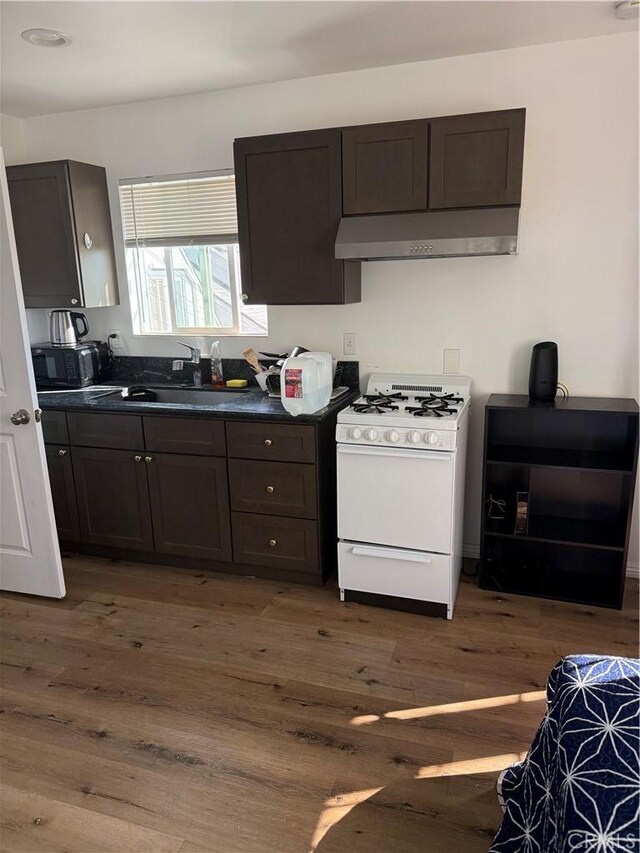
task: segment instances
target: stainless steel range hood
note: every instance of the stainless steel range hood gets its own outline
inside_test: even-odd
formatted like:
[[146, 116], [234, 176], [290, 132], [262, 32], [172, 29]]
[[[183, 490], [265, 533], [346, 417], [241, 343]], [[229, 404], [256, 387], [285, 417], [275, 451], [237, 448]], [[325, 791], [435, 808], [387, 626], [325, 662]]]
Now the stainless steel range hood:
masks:
[[379, 260], [516, 254], [519, 208], [487, 208], [485, 209], [375, 215], [341, 218], [335, 248], [335, 258], [342, 259]]

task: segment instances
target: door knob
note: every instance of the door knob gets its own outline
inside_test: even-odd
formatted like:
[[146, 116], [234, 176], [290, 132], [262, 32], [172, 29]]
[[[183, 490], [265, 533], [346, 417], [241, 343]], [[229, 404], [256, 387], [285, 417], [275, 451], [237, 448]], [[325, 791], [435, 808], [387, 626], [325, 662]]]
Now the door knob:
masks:
[[243, 293], [241, 297], [242, 298], [242, 302], [245, 303], [248, 301], [248, 295], [244, 293]]
[[27, 410], [23, 409], [20, 409], [11, 415], [11, 422], [15, 425], [24, 425], [30, 422], [30, 416]]
[[86, 248], [88, 250], [92, 248], [93, 242], [88, 232], [85, 232], [83, 236], [83, 241]]

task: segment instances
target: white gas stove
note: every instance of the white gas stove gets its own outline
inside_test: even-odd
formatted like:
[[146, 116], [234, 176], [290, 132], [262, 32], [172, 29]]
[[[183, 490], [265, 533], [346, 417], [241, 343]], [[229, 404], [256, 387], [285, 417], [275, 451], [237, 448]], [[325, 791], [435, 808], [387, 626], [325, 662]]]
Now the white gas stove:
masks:
[[466, 454], [471, 381], [468, 377], [374, 373], [369, 379], [366, 394], [338, 414], [336, 427], [338, 484], [339, 583], [342, 599], [452, 616], [462, 559], [462, 524]]
[[460, 376], [446, 376], [373, 373], [369, 380], [366, 393], [338, 414], [336, 438], [337, 442], [393, 446], [407, 446], [417, 449], [455, 450], [456, 434], [468, 413], [471, 379]]

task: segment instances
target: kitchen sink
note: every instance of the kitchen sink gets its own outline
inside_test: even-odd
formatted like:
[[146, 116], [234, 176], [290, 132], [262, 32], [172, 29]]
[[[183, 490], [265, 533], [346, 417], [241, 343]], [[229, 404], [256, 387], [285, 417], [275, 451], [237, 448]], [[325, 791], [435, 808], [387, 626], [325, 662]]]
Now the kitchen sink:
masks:
[[246, 388], [230, 390], [226, 389], [222, 390], [198, 388], [176, 388], [145, 386], [145, 388], [155, 394], [156, 399], [152, 401], [134, 397], [122, 397], [121, 391], [116, 392], [106, 395], [106, 399], [120, 399], [124, 402], [151, 402], [177, 404], [212, 406], [221, 403], [227, 402], [248, 391]]

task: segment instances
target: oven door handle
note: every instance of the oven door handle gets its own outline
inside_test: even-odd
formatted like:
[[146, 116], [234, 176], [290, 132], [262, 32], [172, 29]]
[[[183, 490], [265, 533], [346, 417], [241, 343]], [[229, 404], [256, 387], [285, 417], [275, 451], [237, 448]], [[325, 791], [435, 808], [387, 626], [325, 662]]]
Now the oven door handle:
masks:
[[416, 461], [420, 459], [437, 461], [450, 463], [453, 459], [454, 451], [431, 451], [419, 449], [389, 448], [383, 448], [372, 446], [337, 444], [337, 450], [338, 454], [351, 455], [366, 455], [383, 457], [406, 458], [410, 458]]
[[401, 549], [385, 548], [360, 545], [354, 545], [351, 552], [356, 556], [367, 556], [386, 559], [421, 563], [428, 564], [432, 562], [431, 556], [426, 553], [414, 551], [408, 551]]

